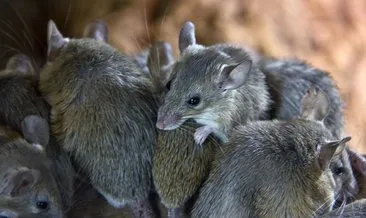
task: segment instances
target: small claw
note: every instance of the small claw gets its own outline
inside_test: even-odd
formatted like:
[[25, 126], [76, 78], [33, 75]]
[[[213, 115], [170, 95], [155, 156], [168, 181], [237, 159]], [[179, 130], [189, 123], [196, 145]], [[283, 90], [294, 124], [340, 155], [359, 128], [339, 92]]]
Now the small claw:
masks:
[[203, 126], [198, 128], [197, 128], [194, 134], [194, 137], [195, 141], [198, 145], [202, 145], [209, 135], [210, 134], [214, 131], [213, 130], [211, 127], [207, 126]]

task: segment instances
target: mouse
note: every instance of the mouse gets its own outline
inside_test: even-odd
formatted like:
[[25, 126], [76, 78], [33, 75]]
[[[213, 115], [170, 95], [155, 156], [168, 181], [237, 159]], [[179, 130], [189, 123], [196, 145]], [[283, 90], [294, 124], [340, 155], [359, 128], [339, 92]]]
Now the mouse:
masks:
[[[202, 146], [197, 144], [193, 137], [195, 130], [199, 125], [193, 119], [189, 119], [176, 129], [168, 131], [162, 130], [158, 130], [158, 136], [156, 148], [154, 153], [152, 173], [154, 185], [161, 202], [167, 210], [167, 216], [171, 218], [186, 217], [187, 203], [195, 194], [208, 174], [213, 157], [218, 146], [218, 140], [210, 135]], [[170, 79], [171, 69], [175, 62], [175, 58], [172, 52], [172, 48], [170, 43], [159, 41], [154, 43], [150, 49], [147, 61], [147, 65], [156, 89], [156, 94], [161, 104], [167, 91], [166, 86]]]
[[[64, 208], [61, 191], [54, 171], [56, 171], [52, 159], [47, 155], [45, 146], [48, 142], [49, 138], [48, 124], [46, 119], [44, 119], [38, 115], [27, 115], [21, 123], [22, 133], [12, 129], [9, 125], [3, 124], [0, 125], [0, 217], [7, 218], [29, 218], [33, 217], [42, 218], [64, 218]], [[27, 135], [26, 139], [23, 135]]]
[[0, 73], [0, 97], [2, 100], [2, 105], [0, 108], [0, 120], [19, 132], [21, 131], [21, 121], [28, 115], [38, 115], [46, 119], [49, 117], [49, 112], [50, 108], [49, 106], [40, 95], [38, 89], [38, 77], [32, 66], [30, 58], [23, 54], [16, 54], [9, 59], [5, 68]]
[[229, 143], [223, 147], [223, 152], [218, 152], [209, 177], [202, 187], [192, 212], [192, 217], [299, 217], [311, 217], [323, 214], [331, 210], [335, 200], [335, 182], [330, 167], [331, 159], [338, 159], [345, 148], [346, 143], [350, 141], [352, 137], [334, 138], [328, 129], [324, 127], [324, 119], [328, 112], [328, 103], [326, 95], [315, 88], [310, 88], [303, 97], [300, 115], [289, 120], [275, 120], [253, 121], [237, 127], [230, 136]]
[[[285, 59], [269, 57], [261, 57], [259, 63], [260, 69], [265, 74], [268, 87], [273, 100], [270, 107], [270, 115], [269, 119], [275, 119], [286, 120], [299, 115], [301, 107], [301, 101], [302, 97], [310, 87], [316, 87], [323, 92], [325, 92], [329, 103], [329, 112], [324, 121], [325, 127], [329, 129], [335, 138], [340, 137], [343, 131], [344, 119], [343, 109], [345, 104], [340, 94], [336, 83], [329, 73], [316, 68], [309, 63], [296, 59]], [[351, 167], [346, 149], [339, 160], [331, 162], [331, 167], [337, 186], [337, 200], [336, 207], [353, 199], [358, 191], [358, 186]]]
[[270, 107], [271, 118], [274, 118], [284, 120], [289, 119], [300, 114], [301, 99], [310, 87], [316, 87], [327, 94], [329, 105], [329, 113], [324, 122], [325, 125], [335, 137], [340, 137], [343, 132], [344, 120], [344, 116], [343, 112], [345, 104], [341, 96], [336, 83], [329, 73], [317, 68], [302, 60], [293, 58], [286, 58], [262, 57], [259, 61], [259, 68], [265, 75], [267, 85], [269, 89], [272, 100]]
[[200, 45], [196, 43], [195, 32], [195, 26], [191, 21], [186, 21], [181, 28], [179, 35], [179, 44], [180, 56], [173, 66], [171, 79], [168, 84], [169, 90], [165, 95], [163, 104], [158, 108], [157, 128], [163, 130], [172, 130], [177, 128], [188, 119], [193, 119], [202, 126], [195, 130], [194, 139], [199, 145], [204, 142], [208, 135], [212, 134], [225, 144], [228, 140], [227, 135], [231, 128], [241, 123], [245, 123], [251, 120], [257, 120], [267, 109], [269, 100], [269, 96], [265, 81], [264, 75], [259, 69], [255, 61], [251, 58], [251, 54], [241, 47], [227, 44], [217, 44], [209, 46]]
[[154, 213], [148, 200], [150, 194], [152, 190], [151, 166], [153, 153], [156, 142], [156, 110], [156, 102], [153, 95], [153, 86], [150, 79], [140, 71], [132, 59], [107, 43], [108, 29], [103, 20], [96, 20], [87, 25], [87, 29], [82, 38], [68, 38], [63, 36], [51, 19], [48, 24], [48, 57], [46, 65], [41, 69], [39, 88], [42, 95], [51, 106], [51, 130], [61, 147], [72, 156], [77, 168], [88, 176], [93, 187], [113, 206], [117, 208], [128, 206], [133, 209], [135, 217], [153, 217]]
[[358, 200], [346, 205], [342, 208], [335, 209], [321, 216], [318, 217], [321, 218], [361, 218], [366, 217], [366, 199], [361, 199], [359, 200]]
[[[0, 109], [0, 123], [8, 126], [18, 132], [28, 141], [40, 141], [44, 147], [46, 155], [52, 160], [54, 177], [56, 178], [58, 189], [61, 190], [63, 207], [68, 208], [73, 196], [73, 183], [74, 171], [69, 156], [63, 151], [62, 151], [49, 132], [49, 115], [50, 107], [40, 95], [38, 88], [38, 83], [39, 75], [33, 66], [30, 57], [20, 53], [12, 56], [8, 61], [5, 68], [0, 73], [0, 97], [3, 103]], [[41, 128], [37, 134], [30, 132], [24, 132], [22, 123], [25, 118], [32, 115], [47, 121], [42, 124], [37, 126]], [[41, 139], [40, 133], [46, 134]], [[37, 135], [39, 138], [32, 138]]]

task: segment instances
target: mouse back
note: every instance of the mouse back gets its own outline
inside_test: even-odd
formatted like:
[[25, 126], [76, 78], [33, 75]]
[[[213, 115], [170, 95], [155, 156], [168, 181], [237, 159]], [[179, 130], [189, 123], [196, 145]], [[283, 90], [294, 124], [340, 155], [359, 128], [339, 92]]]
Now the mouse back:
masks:
[[198, 125], [193, 121], [190, 120], [185, 122], [182, 126], [172, 131], [159, 131], [158, 139], [153, 162], [153, 178], [156, 189], [164, 206], [168, 208], [181, 208], [196, 192], [208, 175], [215, 152], [219, 145], [217, 140], [213, 137], [209, 137], [207, 141], [202, 145], [196, 144], [193, 137], [194, 131]]
[[315, 87], [317, 88], [326, 94], [329, 102], [329, 114], [325, 119], [325, 125], [332, 133], [336, 137], [340, 137], [343, 131], [344, 119], [343, 108], [344, 110], [344, 103], [337, 86], [330, 74], [314, 67], [308, 63], [300, 60], [292, 59], [279, 59], [263, 57], [259, 63], [260, 68], [265, 75], [271, 96], [274, 100], [270, 107], [270, 113], [272, 114], [272, 118], [284, 120], [289, 119], [300, 114], [300, 102], [302, 97], [310, 87]]
[[[153, 93], [154, 88], [150, 78], [139, 69], [131, 58], [114, 48], [103, 40], [96, 39], [103, 31], [97, 34], [88, 34], [84, 38], [76, 39], [68, 39], [63, 36], [51, 20], [49, 26], [49, 60], [41, 72], [39, 89], [47, 101], [52, 107], [51, 130], [64, 150], [68, 151], [75, 161], [75, 165], [90, 178], [92, 185], [107, 198], [112, 205], [118, 206], [146, 199], [151, 189], [151, 161], [156, 138], [156, 131], [154, 125], [154, 121], [156, 114], [156, 103]], [[98, 31], [99, 22], [87, 27], [86, 33], [93, 31]]]
[[0, 122], [8, 124], [17, 131], [21, 132], [21, 123], [24, 118], [29, 115], [38, 115], [46, 119], [48, 119], [49, 106], [40, 95], [37, 89], [37, 79], [34, 74], [29, 58], [21, 54], [11, 57], [8, 62], [7, 68], [0, 72], [0, 97], [2, 100], [2, 105], [0, 108]]
[[330, 164], [333, 159], [340, 158], [346, 143], [352, 138], [348, 137], [335, 139], [322, 123], [328, 112], [323, 110], [324, 105], [317, 105], [310, 107], [306, 103], [322, 100], [324, 96], [314, 90], [310, 90], [303, 98], [301, 109], [302, 113], [300, 117], [285, 121], [274, 120], [253, 122], [236, 128], [231, 136], [229, 144], [224, 147], [223, 153], [218, 152], [210, 176], [203, 186], [202, 190], [193, 210], [193, 217], [262, 217], [270, 216], [277, 217], [305, 217], [311, 215], [321, 214], [331, 210], [335, 198], [334, 189], [335, 182], [330, 171]]

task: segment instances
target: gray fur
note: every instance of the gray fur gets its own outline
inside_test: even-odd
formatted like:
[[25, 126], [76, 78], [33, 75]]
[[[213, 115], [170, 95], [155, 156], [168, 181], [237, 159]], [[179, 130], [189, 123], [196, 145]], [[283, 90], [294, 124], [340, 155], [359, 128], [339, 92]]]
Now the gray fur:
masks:
[[260, 61], [260, 68], [265, 75], [271, 95], [274, 100], [271, 106], [272, 114], [272, 118], [283, 120], [286, 120], [299, 115], [300, 111], [299, 112], [302, 97], [311, 86], [315, 87], [327, 94], [329, 102], [329, 115], [324, 122], [326, 127], [328, 128], [335, 137], [340, 137], [343, 131], [344, 119], [343, 111], [344, 103], [341, 97], [335, 82], [333, 80], [329, 74], [313, 67], [311, 65], [299, 60], [267, 59], [265, 58]]
[[[252, 63], [248, 77], [244, 84], [238, 88], [233, 90], [225, 90], [221, 89], [219, 79], [223, 66], [232, 66], [240, 64], [244, 62], [252, 61], [250, 54], [242, 48], [224, 44], [219, 44], [206, 47], [196, 44], [186, 48], [179, 59], [173, 67], [172, 72], [171, 88], [167, 93], [163, 104], [159, 109], [157, 126], [161, 129], [170, 130], [177, 128], [186, 120], [191, 118], [202, 125], [213, 127], [215, 135], [224, 141], [231, 128], [239, 123], [244, 124], [248, 121], [253, 120], [257, 120], [267, 109], [269, 99], [269, 95], [266, 86], [263, 73], [258, 68], [255, 62]], [[201, 102], [196, 108], [188, 105], [188, 99], [199, 95]]]
[[151, 180], [151, 165], [156, 135], [154, 123], [156, 119], [155, 101], [152, 95], [153, 86], [147, 76], [143, 74], [132, 60], [111, 46], [101, 41], [89, 38], [71, 39], [57, 52], [58, 56], [46, 64], [40, 75], [40, 90], [52, 107], [51, 126], [52, 132], [65, 150], [71, 154], [82, 171], [88, 175], [93, 186], [106, 196], [110, 201], [121, 205], [126, 204], [134, 204], [138, 201], [147, 200], [152, 187]]
[[[233, 132], [230, 138], [230, 142], [226, 145], [222, 153], [219, 152], [210, 175], [203, 186], [192, 213], [192, 217], [311, 217], [331, 210], [335, 200], [335, 182], [330, 167], [330, 161], [340, 159], [346, 143], [352, 138], [346, 137], [338, 141], [324, 126], [323, 120], [328, 113], [322, 109], [329, 103], [325, 100], [324, 104], [308, 105], [323, 99], [324, 95], [310, 88], [302, 98], [300, 109], [301, 113], [298, 119], [265, 121], [258, 121], [239, 126]], [[312, 116], [316, 113], [320, 116]]]
[[334, 181], [328, 167], [324, 172], [317, 163], [317, 146], [324, 143], [326, 139], [331, 140], [332, 136], [320, 123], [306, 120], [291, 120], [289, 121], [260, 121], [251, 123], [246, 126], [240, 126], [233, 133], [230, 143], [223, 153], [219, 155], [209, 178], [204, 185], [194, 208], [192, 217], [309, 217], [315, 215], [315, 211], [324, 204], [317, 212], [321, 213], [332, 208], [333, 190]]
[[[17, 55], [10, 59], [6, 69], [0, 72], [0, 96], [2, 103], [0, 110], [0, 124], [8, 126], [19, 133], [26, 137], [29, 143], [39, 144], [45, 151], [47, 156], [51, 158], [53, 166], [51, 171], [53, 179], [47, 180], [41, 179], [47, 185], [53, 186], [52, 183], [57, 181], [57, 186], [62, 196], [62, 204], [57, 205], [60, 210], [65, 209], [69, 206], [73, 193], [73, 169], [71, 165], [70, 160], [66, 153], [60, 150], [58, 145], [50, 135], [48, 128], [49, 113], [50, 107], [40, 95], [37, 88], [38, 84], [38, 80], [37, 73], [33, 72], [33, 68], [28, 57], [21, 55]], [[43, 162], [42, 159], [31, 159], [31, 161]], [[27, 68], [29, 71], [22, 71]], [[40, 130], [38, 124], [40, 124]]]
[[[190, 119], [177, 129], [170, 131], [159, 130], [157, 144], [153, 160], [153, 179], [155, 187], [162, 203], [168, 210], [168, 217], [172, 218], [185, 217], [185, 210], [186, 204], [196, 193], [203, 182], [207, 177], [210, 169], [212, 160], [217, 147], [217, 143], [213, 137], [209, 137], [207, 141], [201, 146], [195, 143], [193, 137], [195, 129], [200, 126]], [[148, 61], [149, 70], [156, 89], [156, 94], [159, 100], [163, 100], [167, 90], [167, 84], [170, 80], [171, 70], [175, 60], [170, 44], [166, 42], [155, 42], [152, 46], [149, 52]]]
[[[300, 106], [302, 97], [310, 87], [315, 87], [320, 91], [327, 95], [327, 99], [329, 102], [328, 114], [324, 121], [325, 127], [330, 130], [334, 137], [340, 137], [343, 131], [344, 119], [343, 109], [344, 104], [336, 84], [328, 73], [315, 68], [308, 64], [302, 61], [293, 59], [285, 59], [263, 58], [260, 63], [260, 68], [266, 76], [266, 79], [273, 101], [270, 107], [271, 118], [274, 119], [286, 120], [300, 115]], [[341, 160], [335, 162], [331, 165], [339, 192], [337, 205], [341, 205], [343, 201], [348, 201], [352, 199], [358, 188], [350, 166], [347, 154], [345, 150]], [[345, 172], [338, 176], [336, 172], [341, 166]]]

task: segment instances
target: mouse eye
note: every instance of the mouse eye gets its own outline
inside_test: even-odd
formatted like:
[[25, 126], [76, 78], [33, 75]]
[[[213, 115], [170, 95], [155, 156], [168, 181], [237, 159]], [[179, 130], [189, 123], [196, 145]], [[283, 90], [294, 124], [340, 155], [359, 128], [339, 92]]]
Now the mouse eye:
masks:
[[193, 97], [189, 99], [187, 103], [190, 105], [195, 106], [197, 106], [200, 102], [200, 98], [198, 97]]
[[337, 175], [341, 175], [345, 173], [345, 168], [343, 167], [338, 167], [334, 169], [333, 172], [333, 173]]
[[169, 90], [170, 90], [171, 84], [171, 79], [166, 85], [166, 89]]
[[46, 201], [38, 201], [37, 200], [36, 205], [38, 209], [44, 210], [48, 209], [49, 203]]

